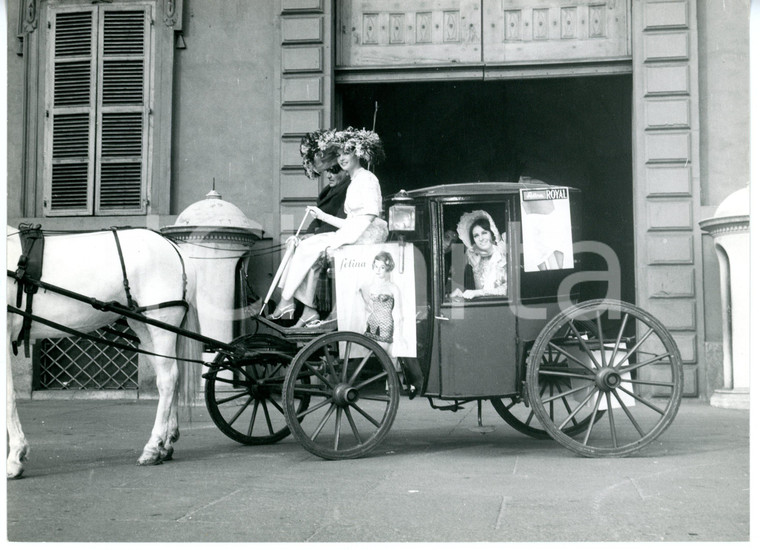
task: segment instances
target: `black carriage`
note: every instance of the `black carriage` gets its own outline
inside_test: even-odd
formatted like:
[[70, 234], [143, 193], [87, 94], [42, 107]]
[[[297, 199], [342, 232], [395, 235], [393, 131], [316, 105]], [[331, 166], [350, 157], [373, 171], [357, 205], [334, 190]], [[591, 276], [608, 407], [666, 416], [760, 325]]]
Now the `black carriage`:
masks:
[[[256, 315], [253, 331], [232, 342], [233, 353], [223, 349], [204, 376], [207, 409], [216, 425], [229, 437], [244, 444], [270, 444], [292, 433], [309, 452], [327, 459], [357, 458], [368, 453], [380, 444], [392, 425], [402, 395], [425, 397], [433, 408], [456, 411], [469, 402], [478, 402], [478, 421], [483, 401], [489, 401], [508, 424], [533, 438], [551, 438], [582, 456], [623, 456], [643, 448], [664, 431], [676, 416], [682, 394], [683, 378], [680, 354], [669, 332], [658, 320], [634, 305], [612, 299], [586, 299], [585, 293], [599, 287], [584, 288], [580, 253], [569, 263], [548, 270], [527, 267], [521, 193], [534, 192], [566, 197], [569, 204], [573, 241], [580, 241], [579, 192], [573, 189], [521, 183], [479, 183], [440, 186], [399, 193], [387, 201], [391, 242], [412, 251], [416, 345], [415, 357], [390, 357], [387, 348], [364, 334], [327, 327], [315, 329], [286, 329]], [[446, 231], [464, 214], [476, 210], [487, 211], [501, 232], [506, 256], [506, 291], [462, 300], [462, 291], [472, 286], [462, 243], [448, 243]], [[342, 300], [340, 287], [334, 297]]]

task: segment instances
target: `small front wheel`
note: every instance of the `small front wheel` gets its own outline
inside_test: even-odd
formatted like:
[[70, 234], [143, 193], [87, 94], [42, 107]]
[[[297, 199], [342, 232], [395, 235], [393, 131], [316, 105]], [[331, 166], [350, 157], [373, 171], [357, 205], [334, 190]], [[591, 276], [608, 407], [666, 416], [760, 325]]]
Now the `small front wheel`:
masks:
[[[257, 445], [272, 444], [286, 437], [290, 432], [284, 416], [284, 410], [280, 402], [285, 374], [292, 358], [289, 352], [278, 350], [250, 347], [240, 358], [220, 353], [206, 374], [205, 397], [207, 409], [212, 420], [223, 433], [235, 441], [247, 445]], [[300, 411], [308, 407], [308, 396], [293, 406]]]
[[[309, 452], [326, 459], [344, 459], [361, 457], [369, 453], [382, 441], [392, 425], [398, 408], [400, 391], [398, 377], [391, 359], [378, 343], [360, 334], [352, 332], [334, 332], [322, 336], [307, 344], [295, 357], [287, 373], [283, 389], [283, 401], [287, 423], [294, 436]], [[310, 406], [305, 410], [299, 410], [298, 403], [310, 398]]]

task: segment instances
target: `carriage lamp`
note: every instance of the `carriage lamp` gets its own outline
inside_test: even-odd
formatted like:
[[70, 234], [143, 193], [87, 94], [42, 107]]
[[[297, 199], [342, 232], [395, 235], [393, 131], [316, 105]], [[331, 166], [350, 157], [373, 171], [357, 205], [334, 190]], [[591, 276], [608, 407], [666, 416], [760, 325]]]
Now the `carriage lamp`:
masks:
[[393, 204], [389, 209], [389, 230], [397, 232], [410, 232], [415, 231], [415, 208], [411, 203], [411, 199], [405, 190], [402, 190], [392, 197]]
[[415, 209], [411, 199], [406, 191], [403, 189], [392, 197], [392, 205], [389, 209], [389, 230], [398, 233], [401, 250], [399, 266], [399, 272], [404, 273], [405, 237], [406, 233], [414, 231], [416, 222]]

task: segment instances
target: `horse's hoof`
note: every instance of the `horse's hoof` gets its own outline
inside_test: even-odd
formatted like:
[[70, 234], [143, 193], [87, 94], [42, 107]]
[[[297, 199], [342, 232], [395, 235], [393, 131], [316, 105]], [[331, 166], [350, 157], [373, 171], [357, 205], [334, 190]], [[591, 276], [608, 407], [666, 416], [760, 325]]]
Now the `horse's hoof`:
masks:
[[22, 477], [24, 470], [23, 466], [20, 464], [13, 465], [7, 465], [7, 479], [19, 479]]
[[142, 466], [157, 465], [162, 463], [162, 459], [159, 453], [144, 453], [137, 459], [137, 465]]
[[164, 451], [160, 453], [160, 459], [164, 461], [169, 461], [173, 459], [174, 448], [169, 448]]

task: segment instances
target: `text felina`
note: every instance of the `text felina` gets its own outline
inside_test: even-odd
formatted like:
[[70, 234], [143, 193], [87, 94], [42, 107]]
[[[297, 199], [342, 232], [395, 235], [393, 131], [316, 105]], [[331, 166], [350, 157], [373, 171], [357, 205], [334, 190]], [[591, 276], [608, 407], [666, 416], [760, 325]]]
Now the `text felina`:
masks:
[[340, 269], [366, 268], [368, 264], [364, 261], [359, 261], [354, 259], [348, 258], [344, 258], [340, 265]]

